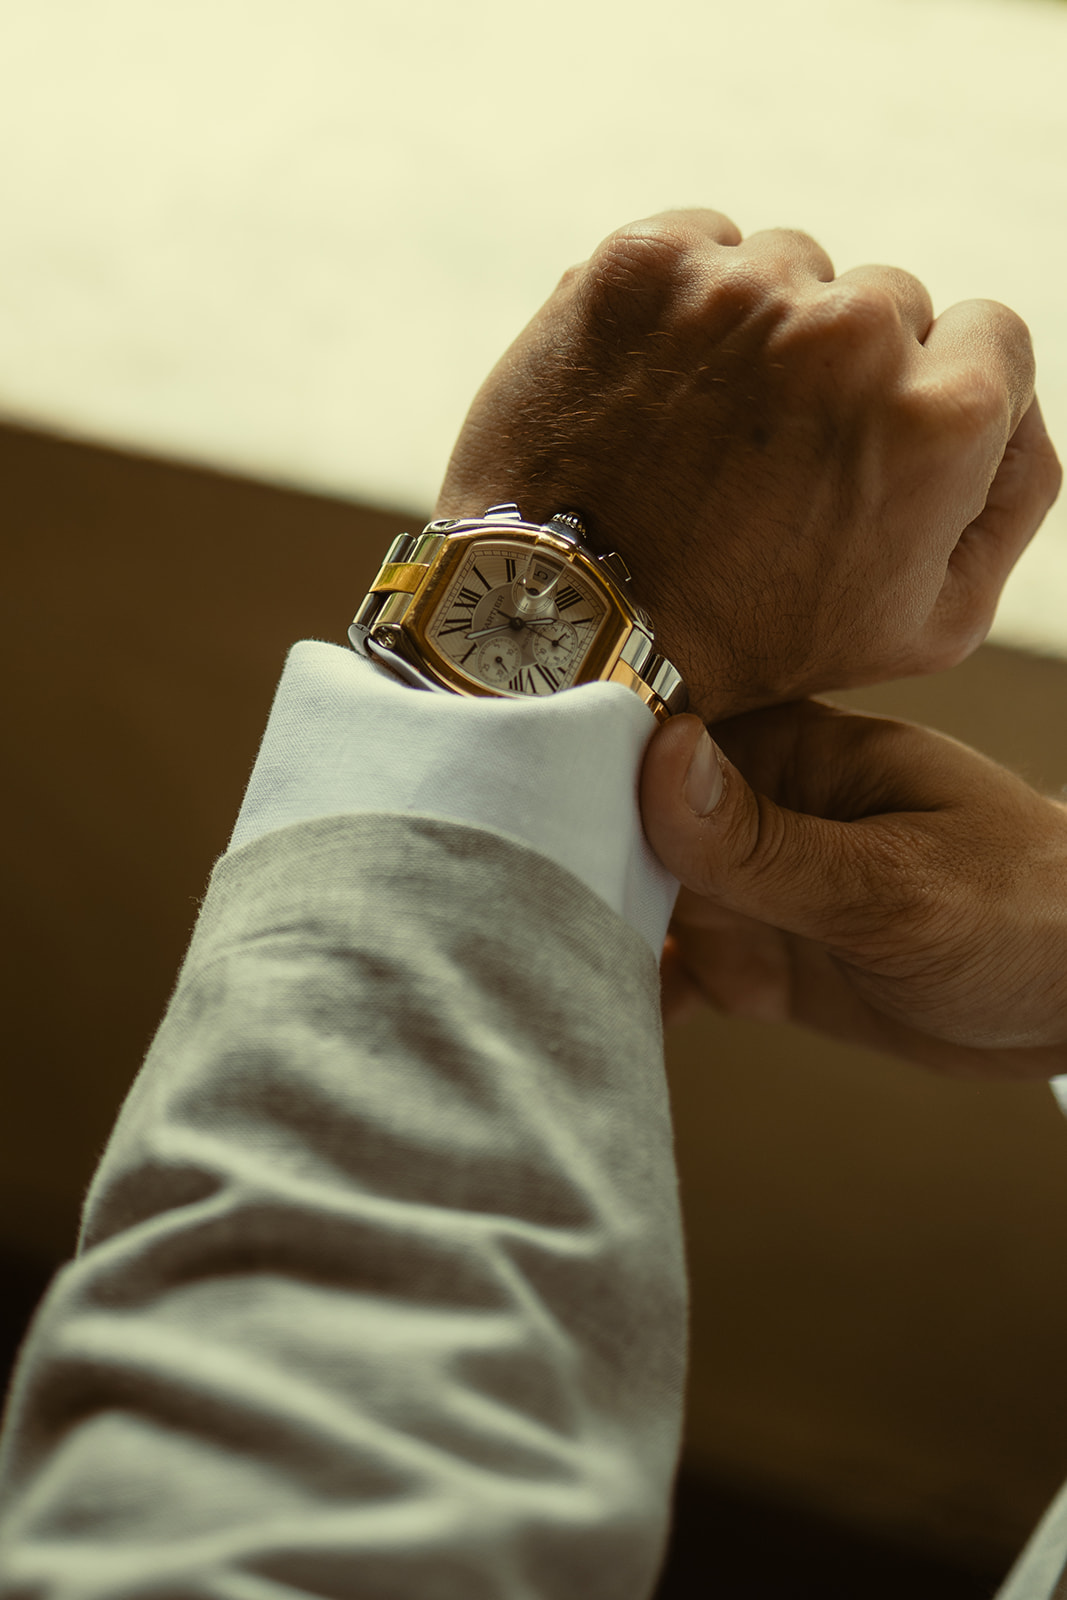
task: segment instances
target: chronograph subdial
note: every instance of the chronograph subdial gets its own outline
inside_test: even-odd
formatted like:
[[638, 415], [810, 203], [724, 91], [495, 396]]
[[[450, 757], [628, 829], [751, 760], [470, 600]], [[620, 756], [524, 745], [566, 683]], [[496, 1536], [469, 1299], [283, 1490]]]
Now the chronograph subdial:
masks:
[[506, 632], [497, 632], [494, 636], [487, 639], [480, 645], [476, 658], [476, 671], [482, 682], [504, 688], [522, 666], [523, 654], [520, 644], [515, 636]]
[[562, 619], [555, 619], [531, 630], [533, 658], [537, 664], [562, 674], [568, 671], [576, 656], [579, 646], [579, 638], [576, 628]]

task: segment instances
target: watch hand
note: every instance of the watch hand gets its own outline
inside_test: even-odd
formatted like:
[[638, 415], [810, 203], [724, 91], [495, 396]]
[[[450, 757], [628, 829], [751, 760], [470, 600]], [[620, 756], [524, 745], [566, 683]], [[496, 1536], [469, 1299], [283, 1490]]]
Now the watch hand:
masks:
[[535, 627], [560, 622], [558, 617], [528, 618], [520, 619], [509, 615], [506, 620], [491, 627], [473, 631], [466, 634], [465, 638], [471, 640], [481, 638], [512, 627], [513, 623], [518, 622], [523, 627]]
[[501, 631], [505, 631], [511, 627], [510, 621], [467, 633], [464, 637], [469, 640], [474, 640], [482, 638]]

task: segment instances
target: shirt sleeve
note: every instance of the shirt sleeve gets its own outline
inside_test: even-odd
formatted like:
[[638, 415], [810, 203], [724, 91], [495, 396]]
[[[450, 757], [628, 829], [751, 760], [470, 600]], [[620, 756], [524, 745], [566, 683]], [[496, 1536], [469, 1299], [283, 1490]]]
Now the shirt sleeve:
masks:
[[[682, 1420], [687, 1292], [659, 1014], [658, 967], [636, 809], [636, 767], [647, 731], [622, 691], [576, 691], [555, 704], [461, 716], [453, 699], [380, 683], [342, 651], [304, 644], [291, 659], [231, 848], [216, 867], [176, 990], [90, 1187], [77, 1256], [52, 1284], [18, 1362], [0, 1442], [0, 1598], [163, 1596], [192, 1600], [444, 1600], [649, 1600], [663, 1552]], [[415, 759], [423, 729], [445, 718], [436, 757]], [[587, 704], [618, 726], [593, 751]], [[545, 833], [536, 813], [553, 806], [559, 826]], [[597, 841], [618, 826], [624, 849]]]
[[625, 686], [591, 683], [542, 699], [475, 699], [423, 691], [404, 685], [351, 650], [307, 640], [290, 652], [230, 845], [232, 849], [291, 822], [327, 815], [399, 812], [467, 823], [512, 839], [553, 860], [588, 886], [644, 938], [658, 959], [678, 890], [677, 881], [662, 867], [647, 844], [641, 826], [637, 786], [642, 755], [656, 724], [650, 710]]

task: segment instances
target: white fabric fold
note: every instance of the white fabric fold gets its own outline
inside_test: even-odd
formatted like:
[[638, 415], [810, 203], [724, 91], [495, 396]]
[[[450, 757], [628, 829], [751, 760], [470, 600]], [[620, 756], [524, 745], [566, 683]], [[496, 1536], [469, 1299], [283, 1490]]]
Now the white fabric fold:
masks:
[[656, 723], [647, 708], [625, 687], [603, 683], [584, 685], [541, 700], [474, 699], [422, 691], [403, 685], [348, 648], [305, 640], [290, 651], [230, 845], [231, 851], [272, 830], [320, 816], [359, 813], [406, 813], [480, 826], [528, 846], [577, 876], [643, 936], [658, 959], [679, 884], [656, 860], [641, 829], [637, 784], [642, 756]]

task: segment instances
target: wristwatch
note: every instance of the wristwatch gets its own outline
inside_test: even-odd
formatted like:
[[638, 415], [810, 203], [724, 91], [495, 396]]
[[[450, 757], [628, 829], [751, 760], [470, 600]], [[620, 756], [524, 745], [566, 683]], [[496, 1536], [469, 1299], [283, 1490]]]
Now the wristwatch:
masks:
[[483, 517], [431, 521], [420, 535], [401, 534], [393, 543], [348, 632], [353, 647], [377, 660], [411, 685], [468, 696], [519, 698], [550, 695], [577, 684], [600, 680], [621, 683], [633, 690], [661, 721], [684, 710], [689, 697], [679, 672], [657, 651], [651, 619], [629, 596], [630, 575], [619, 553], [594, 554], [580, 514], [561, 510], [542, 525], [526, 523], [514, 503], [490, 507]]

